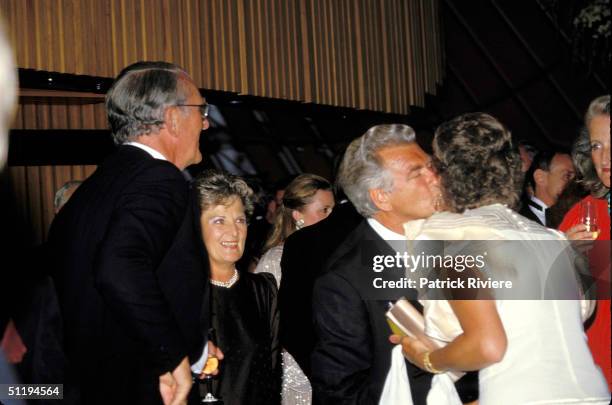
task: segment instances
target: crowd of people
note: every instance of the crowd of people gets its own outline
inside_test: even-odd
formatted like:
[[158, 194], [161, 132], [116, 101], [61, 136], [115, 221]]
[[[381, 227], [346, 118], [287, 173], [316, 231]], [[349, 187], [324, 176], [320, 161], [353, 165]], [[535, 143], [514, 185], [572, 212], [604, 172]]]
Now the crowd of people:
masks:
[[[268, 219], [271, 223], [260, 252], [247, 248], [251, 270], [237, 268], [244, 256], [255, 194], [243, 178], [217, 170], [208, 170], [191, 179], [183, 173], [186, 167], [201, 161], [199, 134], [210, 126], [207, 103], [186, 71], [167, 62], [139, 62], [124, 68], [105, 97], [109, 123], [117, 148], [87, 180], [62, 187], [56, 198], [57, 212], [44, 247], [40, 249], [61, 319], [55, 319], [59, 353], [43, 366], [56, 370], [57, 381], [25, 381], [63, 384], [66, 404], [198, 404], [209, 392], [227, 404], [374, 404], [381, 403], [424, 404], [609, 404], [612, 381], [610, 359], [610, 244], [592, 244], [592, 240], [610, 240], [610, 95], [597, 97], [586, 110], [585, 125], [571, 151], [551, 150], [536, 152], [514, 141], [508, 129], [490, 114], [466, 113], [437, 127], [431, 157], [417, 144], [414, 129], [402, 124], [376, 125], [349, 144], [340, 163], [335, 184], [315, 174], [299, 174], [274, 195]], [[529, 241], [520, 257], [499, 258], [499, 267], [519, 277], [543, 272], [542, 263], [574, 269], [576, 257], [587, 258], [595, 296], [574, 277], [566, 292], [571, 299], [425, 299], [417, 288], [396, 289], [382, 299], [372, 298], [372, 255], [395, 255], [398, 241], [462, 239]], [[425, 317], [425, 334], [445, 343], [435, 348], [414, 336], [392, 334], [385, 315], [389, 305], [404, 296]], [[13, 363], [22, 363], [31, 343], [7, 317], [1, 325], [3, 348]], [[547, 241], [579, 241], [574, 256], [552, 257]], [[391, 380], [393, 354], [403, 352], [403, 381]], [[588, 203], [594, 207], [598, 228], [583, 222], [582, 209]], [[407, 396], [396, 402], [386, 394], [392, 384], [400, 384]], [[548, 211], [567, 199], [576, 203], [565, 207], [553, 220]], [[42, 367], [42, 361], [30, 361], [30, 367]]]

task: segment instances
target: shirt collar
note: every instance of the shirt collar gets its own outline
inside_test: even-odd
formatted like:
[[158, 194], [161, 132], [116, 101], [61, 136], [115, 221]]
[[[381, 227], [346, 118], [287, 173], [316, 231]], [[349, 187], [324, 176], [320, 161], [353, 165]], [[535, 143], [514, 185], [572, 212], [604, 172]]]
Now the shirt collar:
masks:
[[535, 203], [543, 209], [545, 209], [549, 208], [545, 203], [536, 197], [534, 196], [530, 196], [531, 201]]
[[397, 233], [389, 229], [373, 218], [367, 218], [367, 222], [373, 229], [382, 239], [387, 241], [402, 240], [406, 240], [405, 235]]
[[138, 142], [130, 141], [131, 142], [126, 142], [122, 145], [128, 145], [136, 147], [146, 152], [151, 156], [156, 159], [163, 160], [167, 161], [168, 160], [162, 153], [155, 149], [151, 147]]

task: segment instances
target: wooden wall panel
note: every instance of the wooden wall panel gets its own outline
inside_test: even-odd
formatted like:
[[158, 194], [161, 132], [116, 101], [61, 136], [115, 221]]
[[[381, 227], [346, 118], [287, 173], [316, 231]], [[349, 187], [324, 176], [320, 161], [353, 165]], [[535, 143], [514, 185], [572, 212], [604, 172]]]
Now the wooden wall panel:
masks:
[[[199, 87], [253, 95], [407, 114], [411, 105], [423, 106], [426, 92], [434, 93], [443, 73], [443, 58], [437, 0], [0, 0], [0, 13], [4, 15], [19, 67], [114, 78], [124, 66], [139, 60], [166, 60], [184, 66]], [[55, 191], [68, 180], [83, 179], [92, 173], [96, 166], [10, 167], [12, 177], [24, 215], [36, 231], [35, 242], [44, 241], [53, 215], [53, 198]], [[13, 127], [19, 129], [103, 129], [108, 126], [102, 100], [88, 104], [30, 102], [22, 100]]]
[[55, 193], [62, 185], [71, 180], [83, 180], [91, 175], [96, 169], [96, 165], [76, 165], [72, 166], [9, 166], [10, 175], [16, 199], [19, 203], [20, 215], [25, 219], [26, 225], [33, 231], [32, 244], [38, 244], [46, 240], [50, 224], [55, 214], [53, 203]]
[[20, 67], [98, 76], [113, 77], [125, 66], [138, 60], [167, 60], [184, 66], [200, 87], [264, 96], [408, 114], [410, 105], [423, 105], [425, 92], [434, 92], [442, 77], [443, 61], [437, 0], [79, 0], [0, 0], [0, 12], [5, 15]]

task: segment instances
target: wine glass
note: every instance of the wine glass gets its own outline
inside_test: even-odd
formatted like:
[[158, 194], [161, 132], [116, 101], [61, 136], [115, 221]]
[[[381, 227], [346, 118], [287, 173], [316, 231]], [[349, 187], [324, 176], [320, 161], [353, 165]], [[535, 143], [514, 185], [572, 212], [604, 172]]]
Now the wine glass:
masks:
[[595, 206], [593, 202], [588, 200], [582, 202], [580, 208], [580, 222], [586, 226], [586, 232], [592, 232], [593, 236], [593, 239], [597, 239], [600, 232], [599, 222]]
[[[201, 403], [219, 403], [220, 399], [216, 397], [213, 393], [213, 388], [212, 381], [213, 377], [212, 373], [213, 373], [217, 370], [219, 365], [219, 361], [215, 354], [209, 354], [208, 358], [203, 369], [204, 380], [206, 387], [206, 394]], [[208, 335], [208, 339], [216, 346], [216, 333], [214, 328], [210, 328]]]

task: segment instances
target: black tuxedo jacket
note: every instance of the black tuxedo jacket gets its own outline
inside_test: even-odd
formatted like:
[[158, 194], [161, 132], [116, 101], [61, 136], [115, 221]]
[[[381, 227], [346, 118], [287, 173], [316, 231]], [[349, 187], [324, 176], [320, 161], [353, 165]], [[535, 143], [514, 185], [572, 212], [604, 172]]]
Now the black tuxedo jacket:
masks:
[[[393, 346], [388, 339], [391, 333], [385, 314], [389, 302], [404, 296], [412, 300], [416, 300], [416, 291], [407, 289], [396, 292], [391, 301], [370, 300], [368, 296], [372, 286], [372, 258], [373, 254], [395, 255], [395, 251], [373, 230], [367, 222], [363, 221], [335, 252], [329, 262], [329, 271], [315, 281], [313, 296], [313, 311], [317, 340], [312, 357], [312, 385], [315, 404], [378, 404], [391, 362], [391, 353]], [[424, 404], [431, 384], [431, 375], [407, 362], [407, 366], [414, 404]], [[418, 302], [413, 301], [413, 305], [422, 310]]]
[[328, 218], [294, 233], [285, 241], [281, 263], [282, 276], [279, 290], [280, 332], [281, 344], [296, 360], [308, 378], [311, 378], [311, 368], [310, 357], [315, 344], [315, 336], [312, 324], [312, 291], [315, 279], [322, 274], [327, 261], [335, 250], [363, 219], [357, 212], [350, 201], [336, 206]]
[[199, 211], [195, 197], [180, 170], [169, 162], [152, 158], [149, 154], [134, 146], [121, 146], [78, 189], [53, 222], [48, 247], [55, 265], [54, 277], [64, 322], [65, 349], [70, 365], [68, 384], [76, 384], [81, 390], [82, 403], [148, 404], [161, 403], [157, 378], [164, 373], [173, 370], [184, 356], [189, 355], [191, 363], [201, 356], [208, 323], [208, 275], [208, 263], [199, 228]]

